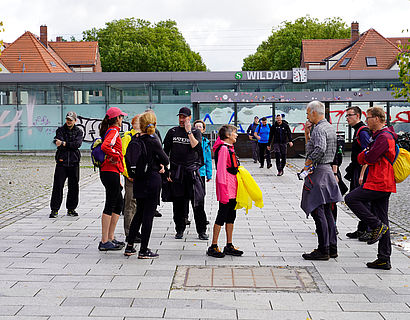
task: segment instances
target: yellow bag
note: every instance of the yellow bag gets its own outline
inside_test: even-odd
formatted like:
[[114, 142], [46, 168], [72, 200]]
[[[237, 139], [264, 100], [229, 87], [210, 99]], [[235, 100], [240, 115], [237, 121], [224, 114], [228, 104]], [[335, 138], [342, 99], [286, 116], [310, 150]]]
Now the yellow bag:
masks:
[[403, 148], [395, 148], [399, 150], [399, 153], [393, 165], [394, 174], [396, 183], [400, 183], [406, 179], [410, 174], [410, 152]]
[[261, 190], [251, 175], [248, 170], [246, 170], [243, 166], [239, 166], [238, 168], [237, 181], [238, 179], [237, 202], [236, 209], [245, 208], [247, 213], [250, 208], [252, 208], [252, 201], [255, 202], [255, 206], [261, 208], [264, 206], [263, 201], [262, 191]]

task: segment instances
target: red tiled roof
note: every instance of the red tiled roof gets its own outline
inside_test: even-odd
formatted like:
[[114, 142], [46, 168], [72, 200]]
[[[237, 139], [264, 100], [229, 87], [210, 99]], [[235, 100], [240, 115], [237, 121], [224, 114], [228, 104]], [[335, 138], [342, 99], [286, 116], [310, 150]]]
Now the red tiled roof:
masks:
[[97, 64], [98, 52], [98, 42], [47, 42], [50, 46], [64, 61], [68, 66], [88, 65], [92, 66]]
[[302, 40], [302, 49], [303, 59], [305, 63], [314, 62], [322, 62], [326, 58], [341, 50], [346, 47], [351, 43], [351, 39], [311, 39], [307, 40]]
[[58, 73], [64, 72], [71, 73], [72, 71], [52, 49], [44, 46], [35, 35], [28, 31], [27, 31], [15, 41], [8, 46], [2, 53], [0, 57], [0, 60], [8, 70], [12, 73], [30, 72], [31, 73]]
[[[350, 49], [332, 68], [332, 70], [365, 70], [386, 69], [390, 69], [395, 61], [397, 56], [401, 51], [395, 44], [381, 35], [375, 29], [370, 29], [362, 34], [360, 38]], [[368, 67], [366, 64], [366, 57], [376, 57], [377, 61], [377, 66], [373, 67]], [[346, 67], [340, 67], [340, 65], [345, 58], [349, 58], [351, 59]]]

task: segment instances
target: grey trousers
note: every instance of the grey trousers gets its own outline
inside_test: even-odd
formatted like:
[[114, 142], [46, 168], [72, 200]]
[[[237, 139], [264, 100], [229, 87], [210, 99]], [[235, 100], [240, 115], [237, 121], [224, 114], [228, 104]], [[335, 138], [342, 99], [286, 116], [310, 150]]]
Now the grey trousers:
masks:
[[125, 188], [124, 203], [124, 207], [123, 211], [124, 215], [124, 228], [125, 236], [128, 237], [131, 223], [134, 216], [136, 212], [136, 200], [133, 196], [133, 182], [129, 181], [125, 176]]
[[331, 204], [324, 204], [316, 208], [311, 214], [315, 222], [318, 239], [318, 249], [324, 253], [328, 252], [330, 246], [337, 247], [337, 240], [335, 224], [331, 209]]

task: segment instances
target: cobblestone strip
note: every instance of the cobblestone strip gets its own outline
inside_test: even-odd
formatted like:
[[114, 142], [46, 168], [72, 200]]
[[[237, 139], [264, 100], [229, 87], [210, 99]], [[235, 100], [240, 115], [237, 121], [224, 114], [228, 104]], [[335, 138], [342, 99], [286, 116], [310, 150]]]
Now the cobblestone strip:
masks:
[[[0, 229], [1, 229], [19, 220], [24, 218], [41, 209], [48, 205], [49, 205], [51, 193], [51, 187], [48, 191], [30, 200], [17, 205], [11, 208], [6, 209], [0, 212]], [[93, 174], [80, 179], [80, 191], [83, 186], [85, 186], [95, 181], [99, 176]], [[66, 197], [67, 191], [67, 186], [64, 189], [64, 197]]]

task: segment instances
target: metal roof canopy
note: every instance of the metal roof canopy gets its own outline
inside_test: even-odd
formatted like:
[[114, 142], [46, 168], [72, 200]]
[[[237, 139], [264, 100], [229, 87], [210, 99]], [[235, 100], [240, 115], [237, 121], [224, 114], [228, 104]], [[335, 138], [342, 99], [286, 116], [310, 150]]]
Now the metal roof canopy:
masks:
[[397, 99], [392, 96], [392, 91], [326, 91], [321, 92], [195, 92], [191, 93], [191, 102], [194, 103], [299, 103], [307, 103], [314, 100], [318, 100], [324, 102], [379, 102], [406, 101], [404, 98]]

